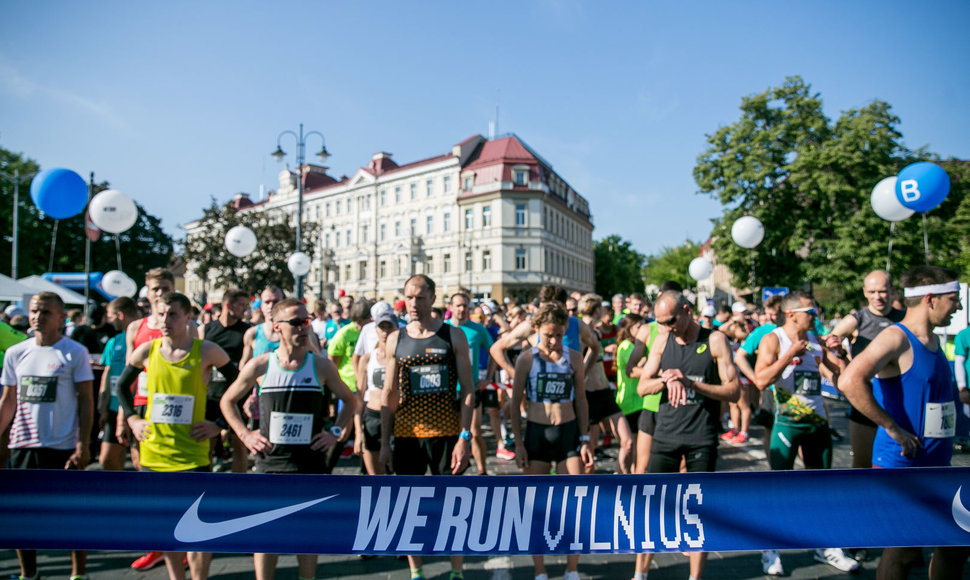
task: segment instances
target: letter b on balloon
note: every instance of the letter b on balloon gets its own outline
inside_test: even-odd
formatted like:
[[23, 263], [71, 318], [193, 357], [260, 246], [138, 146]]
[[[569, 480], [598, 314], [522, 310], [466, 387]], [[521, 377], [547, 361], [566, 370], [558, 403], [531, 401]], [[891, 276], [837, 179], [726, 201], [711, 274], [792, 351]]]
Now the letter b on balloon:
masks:
[[946, 172], [938, 165], [927, 162], [918, 162], [905, 167], [898, 175], [895, 191], [897, 200], [906, 208], [920, 212], [925, 212], [933, 209], [942, 203], [948, 194], [950, 186], [950, 181]]

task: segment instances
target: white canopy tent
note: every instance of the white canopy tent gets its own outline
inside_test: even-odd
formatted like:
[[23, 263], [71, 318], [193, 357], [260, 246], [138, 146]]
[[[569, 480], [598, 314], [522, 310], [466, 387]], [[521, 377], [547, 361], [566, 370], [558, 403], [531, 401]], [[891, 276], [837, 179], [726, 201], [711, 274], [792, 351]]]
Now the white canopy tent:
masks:
[[31, 289], [31, 295], [35, 293], [47, 291], [57, 293], [62, 299], [66, 305], [84, 305], [85, 301], [84, 296], [80, 294], [53, 282], [44, 279], [39, 276], [33, 275], [19, 279], [17, 282]]
[[0, 274], [0, 301], [11, 302], [18, 302], [23, 300], [25, 304], [36, 291], [36, 290], [9, 277]]

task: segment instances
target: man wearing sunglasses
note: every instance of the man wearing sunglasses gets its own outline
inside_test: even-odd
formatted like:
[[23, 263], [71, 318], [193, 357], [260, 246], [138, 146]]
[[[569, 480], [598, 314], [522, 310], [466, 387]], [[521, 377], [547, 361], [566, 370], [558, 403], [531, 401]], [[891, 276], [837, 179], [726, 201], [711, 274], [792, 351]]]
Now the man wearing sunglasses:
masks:
[[[889, 468], [950, 466], [952, 455], [958, 403], [970, 403], [970, 395], [964, 390], [958, 394], [939, 339], [933, 332], [936, 327], [948, 326], [954, 313], [962, 308], [956, 271], [930, 266], [918, 266], [906, 272], [901, 278], [907, 310], [902, 321], [883, 330], [846, 368], [839, 386], [851, 403], [878, 426], [872, 452], [873, 467]], [[913, 565], [921, 560], [922, 549], [917, 547], [884, 548], [877, 570], [878, 578], [905, 578]], [[927, 573], [930, 579], [963, 577], [963, 570], [970, 548], [953, 546], [936, 548]]]
[[[701, 327], [694, 319], [691, 305], [681, 291], [666, 291], [660, 295], [654, 307], [657, 323], [669, 332], [655, 341], [639, 379], [637, 390], [641, 397], [661, 393], [660, 403], [656, 415], [648, 468], [649, 473], [677, 473], [684, 460], [688, 472], [713, 472], [716, 466], [721, 401], [737, 401], [740, 390], [727, 336], [717, 331]], [[707, 560], [707, 553], [691, 552], [689, 568], [691, 578], [700, 579]], [[650, 566], [651, 554], [638, 555], [636, 566], [637, 580], [645, 578]]]
[[[832, 451], [832, 438], [828, 423], [828, 414], [821, 391], [821, 376], [825, 376], [834, 381], [844, 365], [843, 360], [821, 346], [813, 331], [815, 327], [816, 307], [812, 298], [804, 292], [796, 291], [782, 299], [781, 308], [785, 315], [783, 325], [765, 336], [760, 343], [755, 368], [755, 384], [761, 392], [770, 388], [774, 396], [775, 414], [769, 447], [769, 463], [772, 470], [792, 470], [800, 449], [806, 469], [831, 469]], [[846, 573], [859, 569], [859, 563], [846, 555], [840, 547], [815, 550], [814, 558]], [[762, 552], [763, 573], [770, 575], [783, 575], [783, 568], [777, 550]]]

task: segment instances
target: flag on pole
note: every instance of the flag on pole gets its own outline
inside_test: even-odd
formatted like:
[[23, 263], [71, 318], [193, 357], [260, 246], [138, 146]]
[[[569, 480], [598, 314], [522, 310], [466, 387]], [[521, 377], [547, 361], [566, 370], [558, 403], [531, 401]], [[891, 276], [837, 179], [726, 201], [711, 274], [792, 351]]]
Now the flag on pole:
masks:
[[92, 243], [98, 240], [100, 235], [101, 231], [95, 224], [91, 218], [90, 214], [91, 213], [87, 212], [85, 218], [85, 231], [88, 238]]

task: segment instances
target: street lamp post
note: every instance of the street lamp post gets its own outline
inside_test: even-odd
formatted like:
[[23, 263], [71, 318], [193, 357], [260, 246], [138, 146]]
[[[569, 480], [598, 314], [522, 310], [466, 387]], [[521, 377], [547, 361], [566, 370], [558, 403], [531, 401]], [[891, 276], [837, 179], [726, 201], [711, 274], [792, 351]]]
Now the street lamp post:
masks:
[[16, 280], [18, 277], [18, 237], [19, 239], [18, 231], [19, 187], [21, 183], [25, 183], [31, 180], [37, 173], [32, 173], [21, 176], [18, 169], [11, 175], [4, 172], [0, 172], [0, 177], [4, 178], [14, 183], [14, 190], [12, 214], [12, 250], [11, 277]]
[[[299, 126], [299, 133], [287, 130], [280, 133], [277, 140], [277, 148], [271, 155], [281, 163], [287, 154], [281, 148], [281, 140], [284, 135], [292, 135], [296, 140], [297, 151], [296, 155], [298, 168], [298, 207], [296, 225], [296, 233], [295, 252], [301, 252], [303, 208], [303, 195], [304, 191], [303, 176], [303, 167], [305, 159], [306, 138], [315, 135], [319, 136], [323, 142], [321, 150], [316, 155], [324, 162], [331, 156], [326, 148], [324, 135], [316, 130], [304, 134], [302, 122]], [[299, 299], [303, 299], [303, 276], [295, 276], [294, 295]]]

